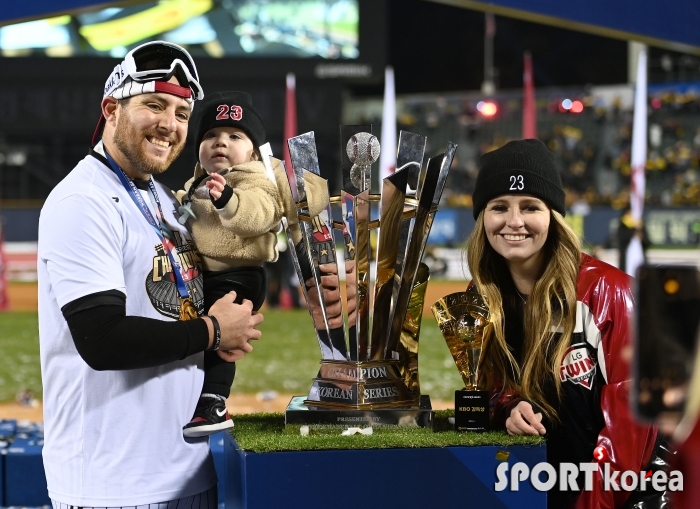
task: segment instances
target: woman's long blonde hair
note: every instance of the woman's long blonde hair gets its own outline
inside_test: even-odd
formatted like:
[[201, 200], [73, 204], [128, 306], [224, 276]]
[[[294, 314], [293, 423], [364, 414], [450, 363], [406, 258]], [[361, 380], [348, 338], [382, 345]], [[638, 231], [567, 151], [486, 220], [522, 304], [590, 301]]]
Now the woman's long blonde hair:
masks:
[[542, 274], [537, 280], [525, 306], [522, 367], [515, 358], [506, 343], [502, 287], [499, 282], [512, 279], [504, 258], [492, 248], [486, 236], [482, 209], [466, 245], [468, 265], [475, 285], [488, 303], [494, 330], [483, 346], [483, 373], [490, 384], [493, 375], [500, 376], [505, 389], [514, 389], [527, 400], [539, 407], [550, 420], [558, 421], [556, 410], [544, 397], [544, 388], [548, 380], [553, 381], [557, 396], [561, 399], [561, 384], [559, 376], [559, 369], [574, 329], [577, 294], [577, 281], [581, 256], [581, 242], [560, 213], [552, 210], [548, 236], [544, 246], [544, 265]]

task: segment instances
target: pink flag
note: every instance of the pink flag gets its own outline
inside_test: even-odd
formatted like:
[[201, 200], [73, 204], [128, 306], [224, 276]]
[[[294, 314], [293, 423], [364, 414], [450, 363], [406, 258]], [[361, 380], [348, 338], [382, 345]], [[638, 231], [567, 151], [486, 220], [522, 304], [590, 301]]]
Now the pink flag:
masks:
[[522, 139], [537, 138], [536, 108], [534, 89], [534, 80], [532, 68], [532, 60], [530, 52], [524, 52], [524, 59], [523, 86], [523, 112], [522, 135]]
[[287, 174], [289, 181], [292, 185], [292, 190], [295, 200], [297, 196], [295, 182], [287, 140], [297, 136], [297, 121], [295, 91], [295, 75], [289, 72], [286, 77], [285, 121], [284, 126], [283, 155]]
[[380, 174], [380, 180], [385, 178], [394, 173], [396, 166], [397, 144], [397, 138], [396, 131], [397, 127], [395, 97], [394, 74], [392, 66], [387, 66], [385, 70], [385, 82], [382, 123], [380, 145], [381, 149], [379, 162]]
[[2, 232], [0, 225], [0, 310], [5, 310], [9, 309], [9, 301], [7, 291], [7, 262], [4, 249], [4, 232]]
[[[646, 51], [642, 50], [639, 54], [637, 72], [637, 80], [635, 92], [632, 140], [631, 169], [630, 204], [632, 217], [641, 224], [644, 206], [645, 186], [645, 170], [647, 146], [647, 58]], [[644, 263], [644, 255], [640, 237], [634, 236], [627, 249], [626, 264], [626, 273], [635, 277], [637, 269]]]
[[493, 13], [488, 13], [488, 11], [485, 15], [485, 32], [488, 37], [494, 37], [496, 33], [496, 28], [495, 17]]

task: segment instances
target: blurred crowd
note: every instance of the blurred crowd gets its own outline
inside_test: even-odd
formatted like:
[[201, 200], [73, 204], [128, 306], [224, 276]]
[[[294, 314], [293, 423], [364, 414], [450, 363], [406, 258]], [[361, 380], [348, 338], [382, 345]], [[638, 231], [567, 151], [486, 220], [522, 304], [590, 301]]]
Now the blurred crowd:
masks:
[[[619, 210], [622, 222], [629, 203], [629, 193], [633, 114], [630, 88], [619, 87], [616, 91], [602, 93], [580, 91], [540, 91], [536, 100], [538, 136], [555, 155], [567, 195], [567, 208], [572, 214], [587, 215], [594, 206], [607, 206]], [[479, 102], [485, 99], [476, 94], [404, 97], [398, 108], [398, 129], [427, 136], [426, 158], [440, 153], [447, 141], [457, 143], [457, 153], [443, 193], [443, 205], [455, 207], [471, 207], [479, 156], [522, 136], [522, 95], [520, 91], [501, 93], [490, 99], [496, 106], [496, 113], [489, 118], [479, 112]], [[646, 170], [646, 205], [651, 206], [683, 207], [700, 205], [700, 84], [694, 89], [650, 93], [648, 100], [648, 140]], [[296, 308], [304, 305], [289, 253], [280, 248], [280, 262], [270, 265], [270, 286], [268, 306], [284, 308]], [[344, 123], [372, 124], [374, 132], [381, 132], [381, 110], [376, 108], [366, 113], [359, 107]], [[604, 245], [609, 248], [618, 248], [627, 244], [613, 233]], [[582, 111], [575, 113], [561, 106], [566, 99], [580, 102]]]
[[[629, 201], [630, 166], [633, 114], [629, 91], [625, 101], [608, 93], [606, 97], [583, 91], [547, 91], [536, 98], [538, 136], [554, 152], [567, 193], [567, 207], [584, 214], [589, 206], [604, 205], [622, 209]], [[518, 91], [485, 99], [474, 96], [417, 97], [404, 99], [399, 117], [399, 129], [426, 135], [428, 139], [427, 155], [437, 154], [448, 140], [458, 144], [457, 155], [443, 197], [447, 205], [470, 207], [479, 156], [522, 136], [522, 94]], [[648, 130], [646, 203], [657, 206], [700, 206], [700, 86], [684, 90], [650, 93], [648, 100]], [[479, 111], [479, 101], [493, 101], [497, 112], [488, 118]], [[359, 118], [362, 123], [381, 124], [381, 118]], [[578, 101], [581, 108], [566, 108], [574, 101]]]

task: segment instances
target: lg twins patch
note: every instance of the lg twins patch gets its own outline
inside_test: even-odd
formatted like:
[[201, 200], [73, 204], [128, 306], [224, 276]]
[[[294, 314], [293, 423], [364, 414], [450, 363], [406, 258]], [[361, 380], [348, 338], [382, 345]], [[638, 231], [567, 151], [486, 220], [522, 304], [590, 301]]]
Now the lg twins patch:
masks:
[[590, 355], [585, 343], [578, 343], [569, 347], [564, 356], [560, 370], [560, 379], [562, 383], [569, 381], [591, 390], [592, 380], [596, 373], [596, 362]]

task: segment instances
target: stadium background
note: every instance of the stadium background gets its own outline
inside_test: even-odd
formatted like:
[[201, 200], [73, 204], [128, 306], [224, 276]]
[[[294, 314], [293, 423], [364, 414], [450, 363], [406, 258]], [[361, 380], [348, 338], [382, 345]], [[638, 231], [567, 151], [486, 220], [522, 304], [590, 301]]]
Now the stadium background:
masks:
[[[497, 2], [490, 6], [476, 2], [433, 2], [422, 0], [358, 0], [355, 48], [341, 54], [310, 54], [290, 50], [281, 42], [259, 44], [253, 54], [225, 54], [233, 46], [217, 31], [220, 50], [200, 41], [188, 45], [195, 56], [206, 92], [235, 88], [250, 91], [266, 122], [273, 153], [281, 154], [284, 134], [285, 74], [296, 74], [297, 133], [315, 131], [322, 173], [334, 193], [339, 189], [338, 124], [372, 123], [375, 135], [381, 132], [385, 65], [394, 66], [397, 128], [428, 135], [427, 156], [436, 155], [448, 140], [458, 144], [458, 152], [428, 246], [438, 275], [431, 282], [427, 302], [463, 286], [464, 274], [459, 247], [472, 226], [470, 196], [479, 155], [521, 135], [523, 54], [529, 50], [534, 64], [538, 135], [555, 154], [567, 189], [568, 217], [584, 239], [588, 250], [615, 264], [615, 230], [620, 211], [628, 199], [635, 46], [628, 39], [649, 43], [649, 135], [646, 224], [655, 247], [650, 254], [656, 259], [696, 263], [700, 231], [700, 41], [686, 27], [700, 18], [700, 8], [685, 0], [667, 3], [662, 10], [651, 1], [637, 3], [638, 19], [625, 19], [626, 1], [607, 17], [620, 24], [615, 28], [597, 26], [603, 3], [590, 1], [588, 12], [574, 1], [571, 11], [588, 15], [575, 22], [556, 12], [525, 13], [523, 6], [542, 9], [541, 2]], [[93, 48], [81, 28], [89, 22], [89, 9], [52, 23], [67, 27], [68, 43], [38, 47], [11, 43], [6, 29], [14, 22], [40, 18], [42, 2], [35, 2], [20, 12], [17, 5], [3, 11], [0, 24], [0, 123], [0, 194], [10, 311], [0, 316], [0, 343], [6, 351], [16, 333], [24, 344], [0, 378], [0, 400], [13, 400], [16, 394], [40, 396], [35, 304], [36, 227], [41, 204], [54, 185], [84, 156], [99, 110], [100, 89], [119, 54]], [[460, 382], [445, 346], [437, 343], [428, 353], [420, 374], [435, 370], [434, 390], [443, 397]], [[276, 394], [295, 392], [277, 373], [270, 373], [268, 386], [241, 385], [262, 408]], [[190, 146], [162, 179], [176, 189], [190, 174], [195, 159]], [[247, 2], [190, 0], [191, 6], [209, 5], [203, 14], [215, 28], [222, 11]], [[169, 3], [163, 2], [115, 2], [124, 17]], [[303, 311], [270, 309], [270, 316], [281, 321], [292, 315], [305, 319]], [[84, 7], [93, 2], [52, 2], [47, 12], [54, 15], [59, 6]], [[423, 323], [431, 341], [441, 341], [430, 316]], [[299, 350], [311, 366], [318, 360], [309, 337], [310, 350]], [[269, 334], [270, 354], [259, 353], [262, 360], [274, 360], [275, 338]], [[644, 17], [659, 20], [654, 32], [645, 31]], [[485, 115], [479, 105], [486, 101], [496, 106], [494, 115]], [[496, 12], [492, 26], [485, 21], [484, 10]], [[485, 65], [491, 47], [493, 67]], [[182, 8], [188, 0], [169, 0]]]

